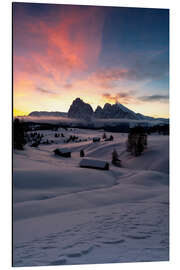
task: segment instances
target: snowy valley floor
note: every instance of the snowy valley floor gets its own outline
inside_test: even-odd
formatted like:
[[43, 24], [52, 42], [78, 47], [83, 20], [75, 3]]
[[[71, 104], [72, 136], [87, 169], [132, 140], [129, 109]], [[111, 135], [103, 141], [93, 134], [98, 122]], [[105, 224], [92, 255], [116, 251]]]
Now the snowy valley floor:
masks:
[[[50, 131], [43, 131], [45, 138], [53, 139], [54, 143], [50, 145], [40, 145], [37, 149], [26, 146], [24, 151], [14, 151], [13, 161], [14, 165], [13, 174], [13, 266], [29, 266], [75, 264], [112, 263], [150, 261], [162, 261], [169, 260], [169, 136], [155, 135], [148, 136], [148, 149], [139, 157], [132, 157], [126, 151], [125, 143], [127, 139], [127, 134], [113, 133], [114, 140], [92, 143], [92, 137], [97, 136], [102, 137], [103, 131], [84, 130], [76, 129], [73, 134], [78, 135], [82, 142], [65, 144], [58, 138], [54, 141], [54, 134]], [[116, 149], [122, 162], [122, 168], [115, 167], [110, 164], [110, 171], [80, 168], [79, 164], [80, 160], [79, 151], [84, 148], [86, 156], [105, 160], [111, 162], [111, 155], [114, 148]], [[72, 158], [62, 158], [54, 156], [53, 149], [60, 147], [70, 148], [72, 154]], [[65, 137], [71, 135], [72, 131], [66, 131]]]

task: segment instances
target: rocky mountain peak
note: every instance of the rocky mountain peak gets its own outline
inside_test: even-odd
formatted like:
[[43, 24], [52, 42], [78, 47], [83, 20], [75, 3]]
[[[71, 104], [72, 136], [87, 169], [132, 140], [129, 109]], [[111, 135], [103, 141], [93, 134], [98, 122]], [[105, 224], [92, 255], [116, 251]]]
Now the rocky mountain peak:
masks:
[[91, 119], [91, 118], [93, 114], [93, 110], [91, 106], [87, 103], [86, 103], [82, 100], [80, 98], [76, 98], [73, 102], [69, 109], [68, 113], [68, 117], [71, 118], [79, 118], [87, 120]]

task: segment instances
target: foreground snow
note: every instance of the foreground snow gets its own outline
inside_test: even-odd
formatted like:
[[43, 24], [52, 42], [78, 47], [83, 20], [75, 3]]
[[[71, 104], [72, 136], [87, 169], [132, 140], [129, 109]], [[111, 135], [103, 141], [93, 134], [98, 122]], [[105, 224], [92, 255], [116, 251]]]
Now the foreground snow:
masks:
[[[14, 156], [14, 222], [13, 226], [14, 238], [14, 266], [74, 264], [149, 261], [169, 260], [168, 220], [169, 216], [168, 211], [169, 207], [168, 196], [168, 136], [148, 136], [148, 149], [139, 157], [131, 157], [125, 149], [126, 134], [113, 134], [114, 141], [92, 143], [91, 138], [95, 136], [102, 137], [103, 131], [75, 130], [80, 138], [88, 140], [77, 143], [65, 144], [61, 141], [51, 145], [40, 145], [38, 149], [34, 149], [27, 146], [25, 151], [15, 151]], [[79, 150], [84, 149], [86, 156], [111, 162], [111, 155], [114, 148], [116, 149], [122, 162], [122, 168], [118, 168], [111, 165], [109, 171], [79, 168], [80, 159]], [[69, 148], [72, 153], [72, 157], [68, 159], [54, 156], [53, 151], [57, 146]], [[52, 133], [47, 131], [44, 136], [51, 139]]]

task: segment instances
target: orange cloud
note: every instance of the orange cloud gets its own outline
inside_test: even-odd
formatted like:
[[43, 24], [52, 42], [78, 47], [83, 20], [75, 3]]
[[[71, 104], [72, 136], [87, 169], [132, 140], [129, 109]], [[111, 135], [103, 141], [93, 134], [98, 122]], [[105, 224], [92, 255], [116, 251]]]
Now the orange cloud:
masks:
[[104, 101], [110, 103], [114, 103], [118, 102], [124, 104], [129, 104], [136, 103], [134, 104], [140, 103], [133, 93], [134, 92], [131, 91], [127, 92], [122, 92], [112, 95], [114, 94], [106, 93], [102, 94], [102, 97]]

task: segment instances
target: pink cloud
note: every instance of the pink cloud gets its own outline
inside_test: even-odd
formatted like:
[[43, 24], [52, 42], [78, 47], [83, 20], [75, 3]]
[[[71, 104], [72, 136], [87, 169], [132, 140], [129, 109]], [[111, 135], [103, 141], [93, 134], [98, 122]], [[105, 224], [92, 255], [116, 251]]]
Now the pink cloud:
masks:
[[117, 67], [118, 68], [111, 68], [98, 70], [91, 75], [91, 79], [101, 86], [101, 87], [106, 89], [111, 88], [113, 87], [113, 83], [117, 81], [121, 81], [127, 79], [128, 73], [129, 75], [129, 71], [130, 70]]
[[94, 7], [83, 9], [83, 10], [79, 7], [73, 7], [69, 6], [60, 11], [56, 11], [56, 19], [53, 23], [37, 18], [32, 21], [32, 17], [24, 15], [24, 25], [21, 27], [17, 27], [15, 18], [14, 23], [14, 42], [15, 46], [14, 51], [14, 83], [26, 80], [30, 80], [34, 82], [34, 85], [39, 86], [45, 85], [48, 89], [51, 87], [58, 87], [62, 84], [66, 84], [67, 78], [71, 78], [73, 74], [79, 71], [83, 71], [98, 64], [98, 59], [101, 49], [102, 32], [104, 20], [104, 14], [101, 9]]

